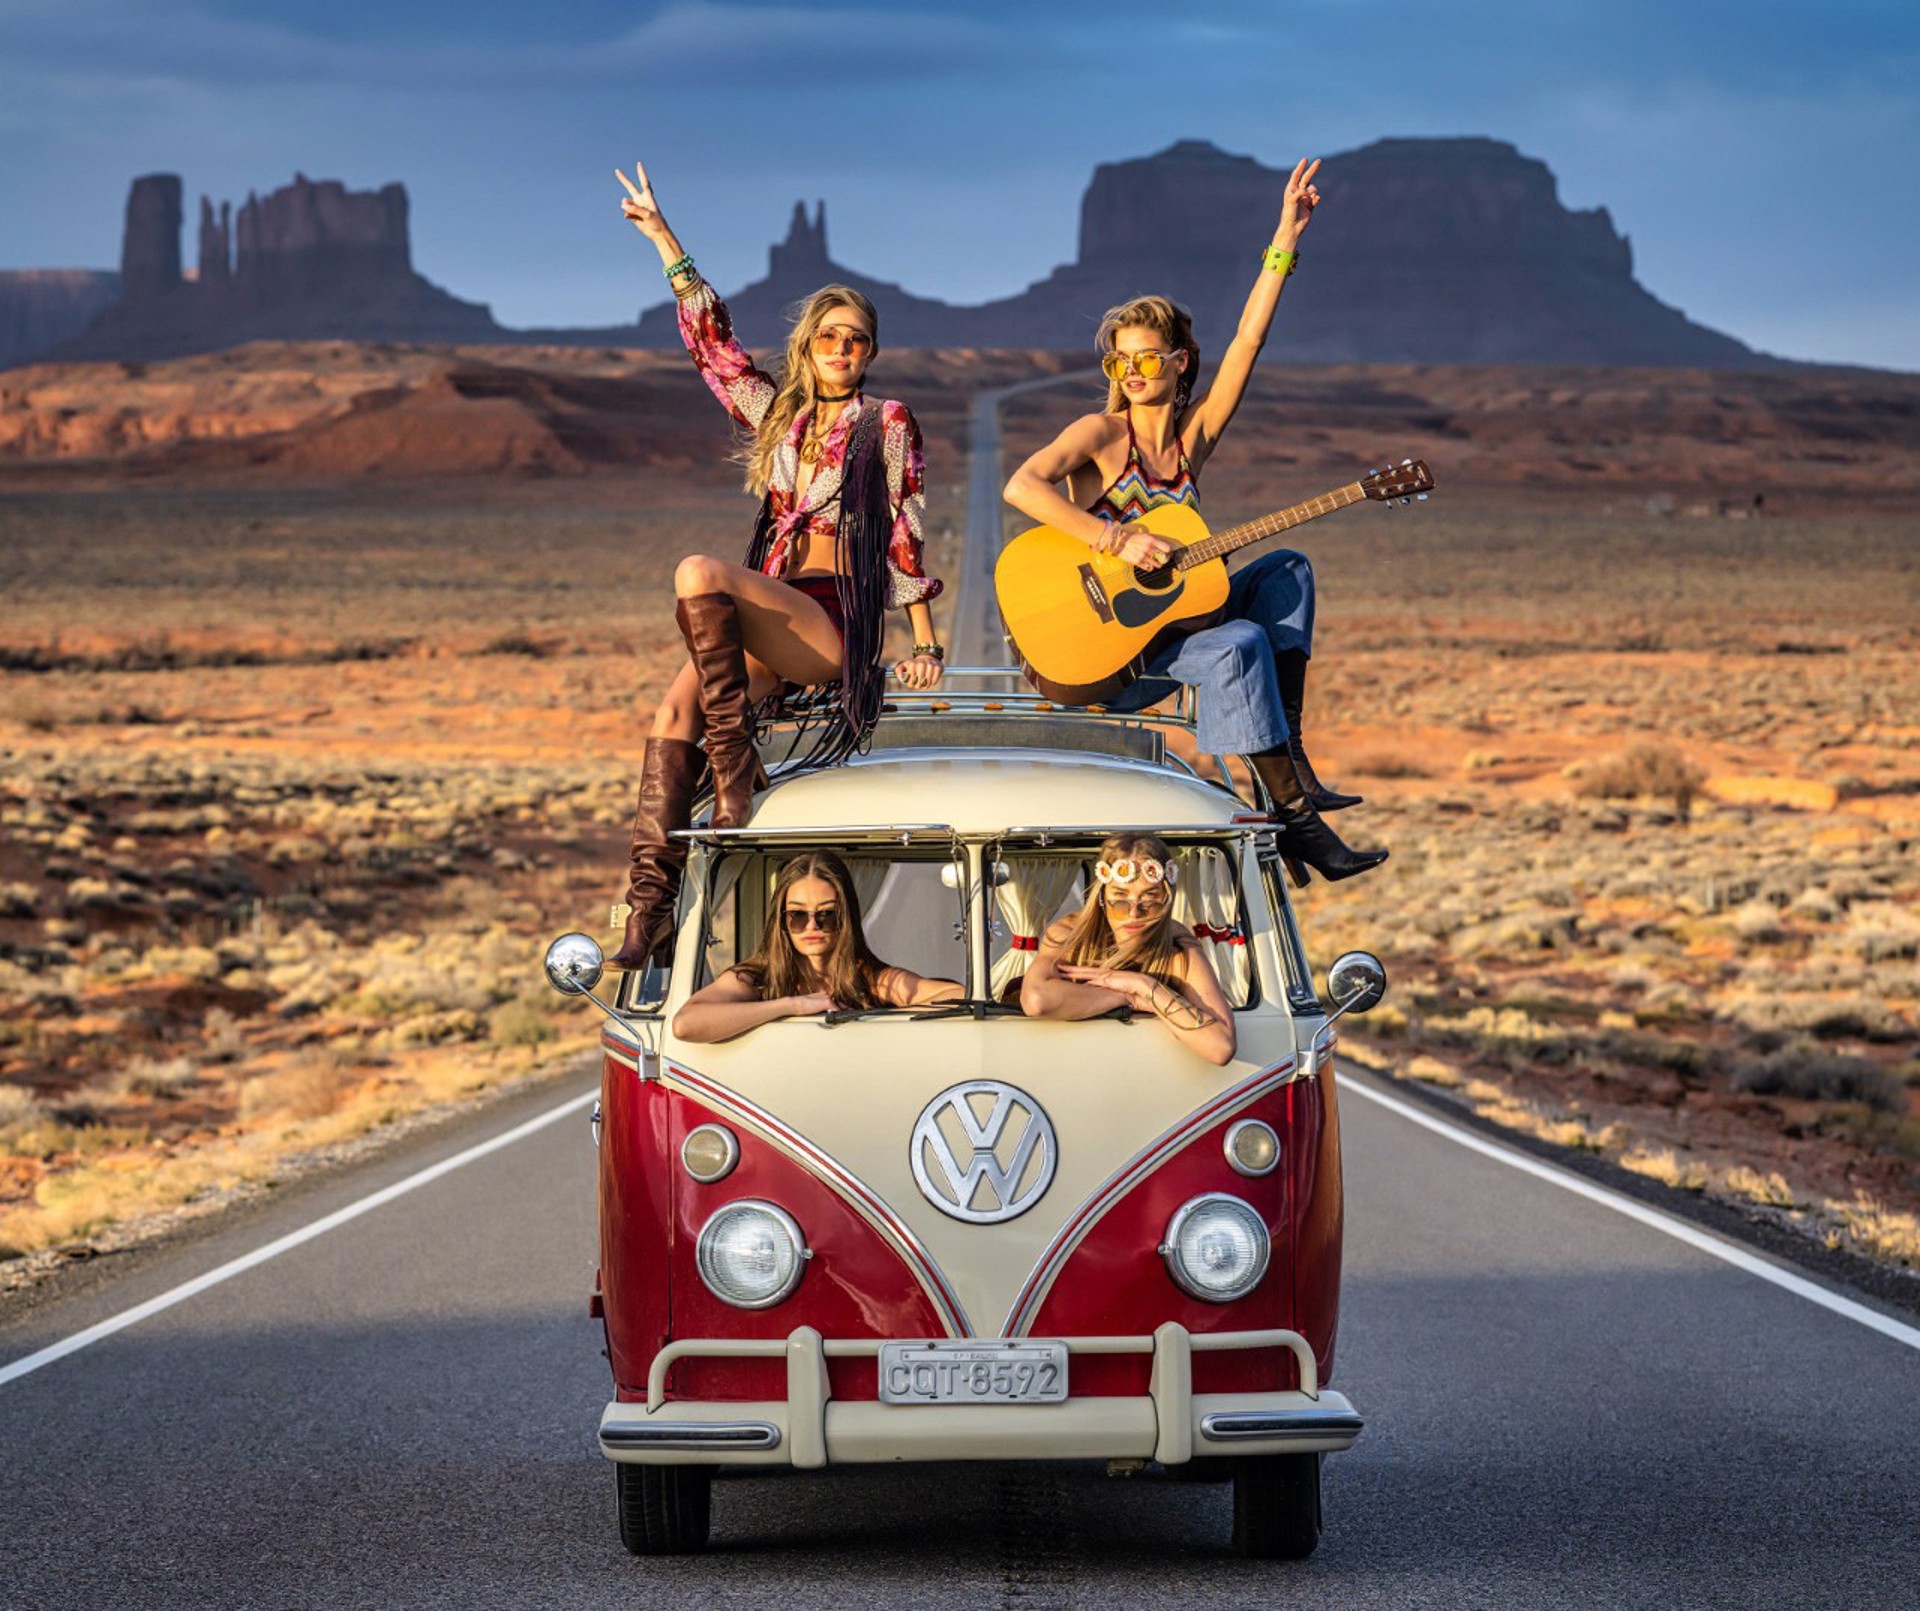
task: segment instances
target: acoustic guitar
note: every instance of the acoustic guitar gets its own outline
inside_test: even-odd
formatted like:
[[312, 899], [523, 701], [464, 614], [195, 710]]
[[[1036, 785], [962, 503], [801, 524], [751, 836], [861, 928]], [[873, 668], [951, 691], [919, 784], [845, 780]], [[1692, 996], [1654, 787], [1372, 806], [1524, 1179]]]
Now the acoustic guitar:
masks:
[[995, 591], [1006, 632], [1028, 681], [1046, 697], [1077, 706], [1104, 702], [1139, 678], [1147, 661], [1166, 640], [1213, 625], [1227, 601], [1229, 583], [1225, 555], [1365, 499], [1392, 504], [1424, 497], [1436, 485], [1425, 461], [1403, 460], [1399, 466], [1376, 471], [1345, 487], [1212, 535], [1197, 512], [1182, 503], [1151, 508], [1135, 524], [1175, 545], [1166, 563], [1152, 571], [1091, 549], [1083, 540], [1050, 527], [1034, 527], [1009, 542], [995, 566]]

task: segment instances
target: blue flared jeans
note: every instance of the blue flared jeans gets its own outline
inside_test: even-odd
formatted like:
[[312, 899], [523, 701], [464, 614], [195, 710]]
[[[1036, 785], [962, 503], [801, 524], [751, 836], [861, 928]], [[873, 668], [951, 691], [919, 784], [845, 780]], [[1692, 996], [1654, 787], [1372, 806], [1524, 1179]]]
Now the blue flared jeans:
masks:
[[1197, 746], [1205, 754], [1245, 754], [1272, 749], [1286, 742], [1290, 732], [1277, 681], [1276, 656], [1293, 651], [1310, 656], [1315, 609], [1315, 585], [1311, 564], [1302, 553], [1283, 549], [1263, 556], [1231, 576], [1225, 614], [1217, 624], [1170, 642], [1149, 659], [1144, 675], [1111, 702], [1110, 708], [1135, 711], [1169, 697], [1181, 682], [1197, 689]]

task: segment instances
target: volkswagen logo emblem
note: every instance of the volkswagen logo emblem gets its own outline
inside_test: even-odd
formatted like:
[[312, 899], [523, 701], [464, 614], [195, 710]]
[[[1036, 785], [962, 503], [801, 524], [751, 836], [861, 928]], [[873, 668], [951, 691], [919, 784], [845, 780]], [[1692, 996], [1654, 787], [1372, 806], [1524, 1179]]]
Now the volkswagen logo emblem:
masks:
[[1032, 1207], [1049, 1188], [1057, 1163], [1057, 1145], [1051, 1121], [1033, 1098], [1002, 1081], [978, 1080], [954, 1086], [936, 1096], [919, 1115], [911, 1138], [911, 1166], [922, 1192], [934, 1206], [950, 1216], [971, 1223], [989, 1224], [1011, 1220]]

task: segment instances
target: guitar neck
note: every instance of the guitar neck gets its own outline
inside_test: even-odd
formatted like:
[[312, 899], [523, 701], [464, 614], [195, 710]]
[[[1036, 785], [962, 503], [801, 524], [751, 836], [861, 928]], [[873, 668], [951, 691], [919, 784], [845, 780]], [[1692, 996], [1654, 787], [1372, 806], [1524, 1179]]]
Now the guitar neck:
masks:
[[1204, 540], [1186, 547], [1174, 561], [1174, 568], [1182, 570], [1220, 558], [1241, 548], [1326, 515], [1365, 499], [1366, 494], [1360, 482], [1354, 482], [1330, 492], [1235, 527], [1211, 535]]

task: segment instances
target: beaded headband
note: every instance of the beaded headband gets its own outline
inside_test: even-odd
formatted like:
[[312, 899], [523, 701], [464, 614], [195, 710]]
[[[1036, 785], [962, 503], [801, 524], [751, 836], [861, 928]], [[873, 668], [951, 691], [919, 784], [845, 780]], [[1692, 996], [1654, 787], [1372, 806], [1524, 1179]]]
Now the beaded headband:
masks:
[[1163, 863], [1153, 857], [1142, 857], [1137, 861], [1129, 857], [1114, 861], [1100, 860], [1095, 865], [1095, 874], [1100, 884], [1131, 883], [1138, 879], [1150, 885], [1165, 884], [1170, 888], [1176, 883], [1177, 869], [1172, 863]]

